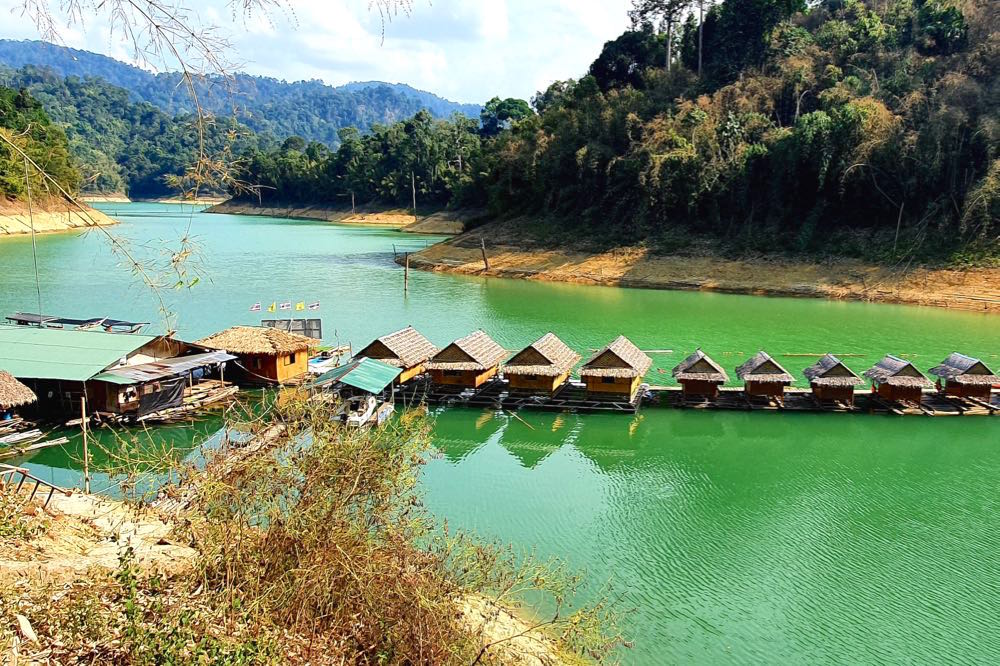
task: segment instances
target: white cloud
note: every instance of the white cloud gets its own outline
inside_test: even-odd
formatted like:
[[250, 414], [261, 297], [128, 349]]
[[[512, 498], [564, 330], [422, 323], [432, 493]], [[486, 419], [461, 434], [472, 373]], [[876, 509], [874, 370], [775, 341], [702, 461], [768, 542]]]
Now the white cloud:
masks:
[[[495, 95], [528, 98], [555, 80], [580, 77], [605, 43], [626, 28], [628, 0], [414, 0], [410, 16], [396, 15], [384, 24], [376, 11], [370, 10], [368, 0], [288, 0], [288, 9], [234, 19], [227, 0], [203, 0], [195, 6], [192, 0], [179, 0], [196, 8], [201, 19], [221, 26], [230, 35], [234, 50], [230, 58], [249, 72], [293, 80], [316, 77], [334, 85], [361, 80], [402, 82], [460, 101], [484, 101]], [[62, 28], [63, 43], [131, 61], [130, 49], [110, 34], [107, 16], [87, 18], [86, 23]], [[21, 39], [39, 36], [30, 21], [8, 12], [24, 0], [0, 0], [0, 37]]]

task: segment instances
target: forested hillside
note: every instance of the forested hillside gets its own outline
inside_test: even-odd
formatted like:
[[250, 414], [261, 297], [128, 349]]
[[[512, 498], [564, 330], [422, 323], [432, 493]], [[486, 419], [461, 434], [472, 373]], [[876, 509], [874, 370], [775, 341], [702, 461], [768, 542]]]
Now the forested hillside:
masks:
[[[81, 189], [86, 192], [125, 192], [135, 198], [152, 198], [178, 194], [177, 188], [170, 185], [170, 178], [182, 176], [199, 158], [198, 122], [195, 116], [187, 113], [172, 117], [150, 104], [131, 102], [127, 91], [96, 78], [59, 77], [50, 71], [31, 66], [15, 71], [0, 69], [0, 84], [14, 90], [24, 90], [45, 109], [49, 118], [65, 131], [69, 149], [81, 178]], [[257, 135], [238, 123], [229, 115], [204, 122], [205, 155], [212, 157], [273, 144], [275, 139]]]
[[[58, 196], [57, 185], [69, 191], [75, 190], [79, 182], [79, 174], [74, 167], [69, 151], [65, 134], [58, 125], [53, 125], [39, 103], [27, 92], [14, 90], [0, 86], [0, 192], [0, 197], [23, 198], [27, 196], [29, 186], [33, 197], [40, 198], [48, 194]], [[43, 178], [34, 165], [30, 165], [18, 150], [23, 151], [27, 157], [54, 180], [55, 184]]]
[[[446, 118], [457, 112], [476, 117], [480, 109], [479, 105], [455, 103], [405, 85], [376, 82], [355, 83], [335, 88], [316, 80], [292, 82], [237, 73], [229, 80], [211, 76], [197, 84], [198, 98], [204, 110], [220, 117], [236, 113], [240, 121], [258, 133], [269, 133], [282, 138], [294, 135], [336, 146], [338, 130], [344, 127], [355, 127], [365, 131], [373, 125], [390, 123], [410, 117], [421, 109], [427, 109], [436, 117]], [[147, 102], [169, 115], [190, 114], [196, 111], [190, 92], [180, 82], [180, 75], [176, 73], [155, 74], [99, 54], [67, 48], [44, 42], [0, 40], [0, 64], [16, 69], [26, 66], [45, 68], [62, 77], [73, 76], [80, 78], [96, 77], [129, 92], [133, 102]]]
[[[483, 128], [419, 116], [364, 137], [350, 134], [333, 154], [294, 140], [271, 154], [253, 154], [245, 178], [270, 185], [270, 198], [342, 200], [351, 193], [398, 204], [408, 201], [411, 172], [420, 197], [457, 206], [488, 204], [496, 214], [540, 221], [546, 230], [605, 244], [642, 242], [662, 251], [684, 251], [707, 240], [729, 254], [785, 252], [797, 254], [858, 256], [885, 261], [913, 258], [950, 261], [1000, 260], [1000, 16], [997, 2], [932, 0], [827, 0], [809, 8], [800, 0], [727, 0], [707, 10], [699, 27], [696, 6], [675, 2], [652, 0], [638, 3], [636, 29], [607, 44], [584, 78], [556, 83], [533, 99], [534, 111], [523, 112], [515, 100], [495, 100], [485, 109]], [[670, 63], [665, 32], [652, 29], [670, 18]]]

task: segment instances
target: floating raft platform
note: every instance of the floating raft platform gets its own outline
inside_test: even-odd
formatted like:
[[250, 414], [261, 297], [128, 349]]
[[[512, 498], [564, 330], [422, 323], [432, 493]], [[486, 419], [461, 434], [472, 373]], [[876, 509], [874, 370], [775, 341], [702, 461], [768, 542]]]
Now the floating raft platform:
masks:
[[[571, 381], [566, 383], [552, 395], [522, 393], [510, 390], [508, 380], [495, 378], [477, 389], [467, 389], [435, 385], [426, 380], [416, 380], [394, 389], [394, 398], [397, 403], [411, 406], [421, 404], [500, 409], [514, 411], [522, 408], [557, 412], [570, 411], [582, 413], [595, 413], [610, 412], [634, 414], [639, 411], [642, 400], [641, 392], [631, 401], [611, 396], [599, 398], [587, 395], [585, 386], [582, 382]], [[387, 391], [384, 399], [392, 399]]]
[[516, 411], [522, 409], [559, 412], [636, 414], [644, 404], [663, 408], [744, 411], [771, 411], [827, 413], [853, 413], [939, 416], [1000, 415], [1000, 393], [992, 393], [990, 402], [969, 398], [961, 398], [930, 392], [924, 393], [921, 405], [888, 401], [869, 390], [855, 391], [853, 405], [839, 401], [818, 401], [809, 389], [787, 388], [781, 399], [759, 396], [748, 396], [742, 388], [722, 388], [715, 399], [686, 398], [679, 386], [651, 386], [640, 392], [634, 400], [616, 399], [612, 396], [596, 399], [586, 393], [585, 385], [575, 381], [568, 382], [553, 395], [520, 393], [510, 390], [507, 380], [496, 378], [477, 389], [463, 389], [433, 385], [427, 380], [418, 379], [381, 395], [384, 400], [394, 399], [397, 404], [412, 406], [423, 404]]

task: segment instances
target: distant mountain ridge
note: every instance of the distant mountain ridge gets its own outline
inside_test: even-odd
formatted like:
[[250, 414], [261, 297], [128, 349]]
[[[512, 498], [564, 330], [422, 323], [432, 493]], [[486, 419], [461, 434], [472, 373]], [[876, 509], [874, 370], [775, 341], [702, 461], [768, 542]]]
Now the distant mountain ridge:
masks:
[[[353, 126], [365, 131], [375, 124], [389, 124], [409, 117], [424, 108], [436, 117], [446, 118], [457, 112], [478, 120], [480, 105], [456, 103], [407, 85], [378, 82], [360, 82], [334, 87], [317, 80], [289, 82], [268, 77], [237, 73], [229, 83], [220, 77], [211, 77], [197, 85], [199, 101], [203, 109], [219, 115], [237, 112], [240, 121], [258, 133], [269, 133], [276, 137], [296, 135], [333, 146], [339, 143], [338, 133], [341, 128]], [[0, 64], [16, 69], [29, 65], [47, 68], [59, 76], [96, 77], [126, 90], [136, 102], [147, 102], [171, 115], [193, 112], [195, 103], [181, 82], [180, 74], [173, 72], [155, 74], [104, 55], [39, 41], [0, 40]]]

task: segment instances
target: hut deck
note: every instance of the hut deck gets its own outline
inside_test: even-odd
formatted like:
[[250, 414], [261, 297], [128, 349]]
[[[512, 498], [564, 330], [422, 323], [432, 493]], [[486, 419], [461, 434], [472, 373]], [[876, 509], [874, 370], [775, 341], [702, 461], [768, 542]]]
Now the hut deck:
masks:
[[[747, 396], [741, 388], [722, 388], [715, 399], [686, 397], [679, 386], [651, 386], [632, 401], [610, 397], [599, 399], [586, 395], [585, 385], [576, 381], [569, 381], [553, 395], [510, 392], [507, 380], [496, 378], [476, 390], [432, 385], [427, 379], [418, 379], [402, 387], [396, 387], [394, 397], [396, 402], [406, 405], [420, 404], [502, 409], [512, 411], [523, 409], [588, 413], [612, 412], [633, 414], [638, 412], [643, 402], [669, 408], [756, 411], [816, 412], [839, 413], [889, 413], [897, 415], [955, 416], [964, 415], [988, 415], [1000, 413], [1000, 393], [993, 392], [990, 403], [972, 398], [958, 398], [937, 393], [925, 393], [921, 405], [891, 402], [866, 390], [856, 391], [854, 405], [839, 401], [816, 399], [809, 389], [788, 388], [781, 399], [764, 396]], [[387, 391], [383, 398], [392, 399]]]
[[425, 404], [517, 410], [522, 408], [549, 411], [569, 411], [585, 413], [608, 412], [637, 413], [641, 401], [639, 395], [632, 401], [610, 398], [597, 399], [587, 395], [585, 385], [580, 382], [568, 382], [553, 395], [510, 392], [507, 380], [496, 378], [477, 389], [467, 389], [434, 385], [426, 380], [416, 380], [403, 387], [395, 387], [395, 401], [407, 405]]

